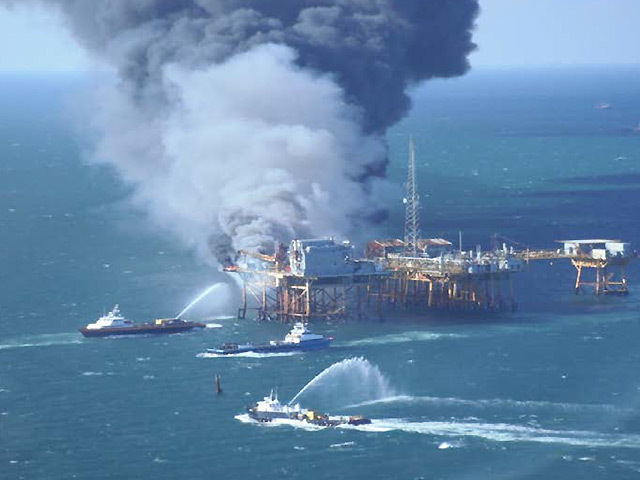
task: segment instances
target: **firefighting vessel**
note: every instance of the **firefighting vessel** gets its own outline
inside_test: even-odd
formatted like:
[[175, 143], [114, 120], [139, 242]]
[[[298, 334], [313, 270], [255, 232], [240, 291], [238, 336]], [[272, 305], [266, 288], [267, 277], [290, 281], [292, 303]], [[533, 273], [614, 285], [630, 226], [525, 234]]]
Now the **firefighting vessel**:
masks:
[[118, 304], [113, 310], [98, 319], [97, 321], [79, 329], [84, 337], [99, 337], [144, 334], [164, 334], [179, 333], [206, 327], [206, 325], [200, 323], [181, 320], [180, 318], [176, 318], [156, 319], [153, 323], [135, 324], [121, 315]]
[[290, 332], [285, 336], [284, 340], [278, 341], [273, 340], [265, 344], [254, 344], [250, 343], [244, 344], [226, 343], [219, 348], [211, 349], [207, 349], [207, 353], [223, 355], [235, 354], [248, 352], [263, 353], [303, 351], [322, 349], [329, 347], [332, 337], [326, 337], [312, 333], [304, 323], [298, 322], [294, 326]]
[[272, 390], [269, 396], [258, 402], [253, 406], [247, 408], [247, 412], [250, 418], [259, 422], [269, 422], [280, 419], [295, 420], [319, 426], [324, 426], [333, 427], [341, 425], [362, 425], [372, 423], [371, 420], [361, 416], [331, 416], [327, 414], [321, 414], [312, 410], [302, 408], [300, 404], [290, 405], [283, 405], [278, 399], [277, 393]]

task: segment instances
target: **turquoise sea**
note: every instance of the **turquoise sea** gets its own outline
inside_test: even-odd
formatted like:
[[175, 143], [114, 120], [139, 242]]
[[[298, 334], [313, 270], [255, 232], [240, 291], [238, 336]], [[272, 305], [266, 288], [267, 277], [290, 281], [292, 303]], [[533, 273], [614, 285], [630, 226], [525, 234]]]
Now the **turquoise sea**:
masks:
[[[76, 330], [116, 303], [136, 322], [175, 314], [201, 290], [221, 278], [130, 209], [127, 189], [107, 167], [86, 164], [83, 160], [89, 141], [79, 136], [73, 112], [90, 79], [64, 76], [0, 76], [0, 468], [2, 479], [207, 479], [220, 478], [303, 479], [367, 478], [440, 479], [626, 479], [640, 477], [640, 268], [629, 267], [630, 295], [621, 299], [572, 295], [573, 267], [565, 262], [532, 264], [515, 279], [519, 310], [514, 314], [430, 315], [341, 324], [314, 324], [315, 331], [336, 337], [330, 350], [297, 355], [224, 358], [197, 357], [205, 348], [232, 340], [281, 338], [288, 329], [283, 325], [234, 319], [235, 307], [215, 308], [207, 301], [190, 314], [213, 324], [206, 331], [160, 338], [83, 339]], [[517, 70], [477, 70], [462, 79], [431, 82], [415, 90], [411, 115], [389, 132], [390, 179], [402, 183], [409, 135], [415, 136], [423, 201], [423, 232], [456, 240], [461, 229], [466, 248], [487, 243], [495, 231], [526, 246], [551, 248], [562, 238], [614, 237], [640, 245], [640, 134], [634, 132], [640, 121], [640, 68]], [[376, 420], [371, 428], [313, 429], [244, 423], [234, 417], [275, 387], [286, 401], [325, 368], [355, 356], [302, 395], [303, 404], [334, 413], [364, 414]], [[384, 227], [390, 236], [402, 235], [401, 205], [391, 205], [391, 221]], [[215, 396], [213, 378], [220, 374], [224, 393]], [[596, 109], [599, 102], [611, 103], [610, 109]]]

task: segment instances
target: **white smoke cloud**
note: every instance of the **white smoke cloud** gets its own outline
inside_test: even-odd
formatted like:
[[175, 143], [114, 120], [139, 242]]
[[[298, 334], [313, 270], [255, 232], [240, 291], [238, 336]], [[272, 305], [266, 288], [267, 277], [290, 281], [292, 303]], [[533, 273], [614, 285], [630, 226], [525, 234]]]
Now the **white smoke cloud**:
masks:
[[426, 79], [462, 75], [469, 67], [467, 55], [475, 49], [471, 34], [479, 8], [478, 0], [98, 0], [0, 0], [0, 6], [46, 5], [61, 14], [76, 39], [93, 57], [113, 68], [120, 82], [111, 91], [98, 96], [94, 112], [87, 112], [101, 140], [97, 142], [95, 158], [115, 166], [121, 178], [130, 185], [134, 202], [151, 218], [209, 259], [212, 255], [224, 263], [238, 247], [271, 249], [273, 240], [285, 241], [295, 236], [375, 234], [368, 229], [386, 218], [385, 201], [387, 160], [383, 138], [388, 128], [408, 113], [411, 102], [406, 89]]
[[360, 111], [345, 102], [342, 90], [327, 73], [322, 75], [296, 65], [296, 51], [283, 45], [263, 44], [220, 63], [198, 68], [172, 63], [163, 66], [162, 81], [156, 88], [165, 98], [165, 102], [154, 102], [146, 97], [132, 103], [126, 92], [115, 90], [108, 99], [102, 95], [99, 102], [98, 129], [104, 133], [97, 149], [99, 160], [114, 164], [123, 178], [134, 187], [134, 199], [154, 220], [207, 258], [211, 257], [211, 238], [224, 245], [230, 239], [233, 248], [270, 248], [275, 241], [285, 241], [297, 236], [349, 236], [365, 223], [362, 219], [384, 203], [385, 180], [371, 178], [366, 186], [358, 181], [367, 165], [385, 158], [385, 145], [379, 136], [362, 134]]

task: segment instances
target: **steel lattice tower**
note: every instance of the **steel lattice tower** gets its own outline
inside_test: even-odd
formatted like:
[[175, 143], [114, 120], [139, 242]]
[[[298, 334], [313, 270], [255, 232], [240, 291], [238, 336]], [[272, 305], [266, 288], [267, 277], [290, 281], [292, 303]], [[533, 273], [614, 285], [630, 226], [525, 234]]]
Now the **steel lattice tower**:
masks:
[[417, 254], [418, 242], [420, 235], [419, 202], [419, 195], [417, 190], [416, 179], [415, 152], [413, 138], [411, 137], [409, 143], [409, 152], [408, 169], [406, 187], [406, 196], [404, 200], [405, 208], [405, 253]]

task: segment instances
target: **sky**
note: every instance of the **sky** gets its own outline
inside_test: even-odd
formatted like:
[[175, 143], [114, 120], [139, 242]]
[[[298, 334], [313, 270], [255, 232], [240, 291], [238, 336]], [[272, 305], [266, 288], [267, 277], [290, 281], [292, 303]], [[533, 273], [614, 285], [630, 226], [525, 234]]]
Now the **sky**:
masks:
[[640, 0], [480, 0], [482, 11], [478, 24], [475, 40], [480, 49], [472, 58], [473, 66], [505, 66], [509, 67], [573, 65], [640, 64]]
[[[640, 0], [480, 0], [482, 12], [477, 24], [475, 39], [479, 49], [471, 57], [472, 67], [526, 67], [576, 65], [640, 64]], [[91, 71], [103, 68], [78, 47], [64, 25], [62, 18], [54, 12], [40, 8], [23, 6], [10, 10], [0, 7], [0, 71], [39, 72], [60, 72]]]
[[48, 9], [30, 7], [18, 7], [10, 10], [0, 6], [0, 71], [37, 72], [67, 72], [96, 70], [98, 67], [76, 43], [64, 24], [61, 15]]

